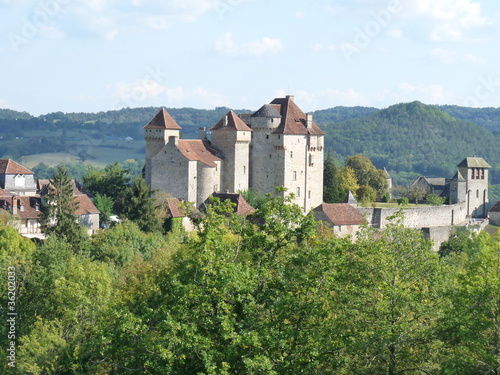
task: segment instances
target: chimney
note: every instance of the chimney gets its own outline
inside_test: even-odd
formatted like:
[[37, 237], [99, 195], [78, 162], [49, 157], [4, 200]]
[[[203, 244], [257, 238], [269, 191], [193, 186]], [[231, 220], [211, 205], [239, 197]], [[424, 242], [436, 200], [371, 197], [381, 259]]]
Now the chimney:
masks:
[[13, 215], [17, 215], [18, 211], [18, 201], [17, 197], [14, 196], [12, 199], [12, 213]]
[[206, 140], [207, 138], [207, 131], [206, 127], [199, 127], [198, 134], [198, 139], [202, 140]]
[[287, 95], [286, 98], [293, 102], [294, 102], [294, 96], [292, 95]]
[[311, 114], [306, 114], [306, 119], [307, 129], [312, 129], [312, 125], [313, 119], [312, 121], [313, 115]]

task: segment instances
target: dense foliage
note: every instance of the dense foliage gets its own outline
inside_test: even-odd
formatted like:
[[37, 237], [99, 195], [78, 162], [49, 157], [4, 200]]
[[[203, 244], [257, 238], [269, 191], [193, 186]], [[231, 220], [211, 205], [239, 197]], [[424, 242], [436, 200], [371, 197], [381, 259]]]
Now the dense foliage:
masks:
[[[8, 370], [14, 374], [295, 374], [498, 374], [500, 370], [499, 312], [500, 294], [500, 237], [460, 235], [440, 256], [430, 250], [430, 244], [420, 232], [401, 227], [399, 214], [386, 229], [364, 228], [356, 243], [335, 237], [326, 226], [317, 227], [311, 216], [306, 216], [287, 199], [268, 195], [254, 214], [246, 218], [233, 215], [231, 202], [212, 201], [196, 232], [188, 236], [156, 232], [144, 233], [134, 222], [126, 221], [75, 244], [53, 237], [38, 246], [20, 237], [13, 228], [0, 226], [0, 268], [5, 276], [9, 267], [15, 267], [17, 280], [16, 298], [21, 325], [16, 326], [16, 367]], [[1, 325], [0, 347], [5, 351], [9, 346], [6, 319]], [[2, 283], [0, 306], [4, 314], [7, 304], [7, 283]], [[4, 352], [0, 357], [0, 372], [7, 373], [8, 359]]]

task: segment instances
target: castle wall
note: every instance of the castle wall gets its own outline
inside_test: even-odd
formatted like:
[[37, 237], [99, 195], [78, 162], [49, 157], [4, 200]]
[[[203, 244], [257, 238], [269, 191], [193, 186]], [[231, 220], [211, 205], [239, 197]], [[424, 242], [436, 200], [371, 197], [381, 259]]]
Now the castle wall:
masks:
[[247, 190], [249, 186], [250, 166], [249, 146], [251, 139], [252, 133], [248, 131], [214, 131], [212, 134], [212, 145], [222, 152], [223, 159], [222, 172], [222, 181], [220, 191], [234, 192]]
[[490, 212], [489, 215], [489, 219], [491, 224], [493, 225], [500, 226], [500, 212]]
[[453, 226], [444, 226], [442, 227], [436, 227], [422, 228], [423, 233], [425, 238], [432, 241], [432, 251], [438, 251], [442, 243], [448, 240], [454, 228]]
[[363, 214], [369, 225], [380, 228], [385, 228], [390, 221], [389, 218], [396, 214], [401, 209], [404, 215], [403, 226], [411, 228], [442, 227], [456, 225], [466, 221], [467, 211], [465, 202], [459, 204], [438, 206], [430, 206], [406, 208], [357, 208]]
[[271, 134], [271, 130], [254, 130], [252, 133], [252, 138], [250, 154], [250, 186], [255, 193], [259, 195], [263, 195], [275, 192], [275, 187], [283, 185], [284, 156], [284, 152], [282, 144], [282, 135], [278, 134]]
[[164, 191], [176, 198], [191, 201], [195, 201], [196, 193], [196, 162], [191, 162], [184, 157], [178, 150], [175, 144], [167, 143], [150, 161], [152, 173], [148, 182], [152, 190]]

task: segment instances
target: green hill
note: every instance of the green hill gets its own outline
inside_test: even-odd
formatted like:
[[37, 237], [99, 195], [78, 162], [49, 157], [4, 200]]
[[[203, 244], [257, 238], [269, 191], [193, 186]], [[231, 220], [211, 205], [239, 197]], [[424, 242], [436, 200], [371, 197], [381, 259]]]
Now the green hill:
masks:
[[456, 169], [456, 165], [465, 157], [475, 155], [483, 157], [494, 167], [493, 178], [495, 183], [500, 183], [499, 167], [499, 156], [497, 152], [499, 137], [471, 122], [457, 119], [444, 112], [435, 106], [425, 105], [419, 102], [394, 105], [386, 109], [378, 111], [367, 117], [340, 122], [326, 122], [321, 124], [326, 133], [325, 140], [326, 148], [332, 150], [339, 158], [360, 153], [369, 156], [378, 168], [384, 167], [394, 172], [413, 172], [428, 176], [436, 176], [451, 177]]

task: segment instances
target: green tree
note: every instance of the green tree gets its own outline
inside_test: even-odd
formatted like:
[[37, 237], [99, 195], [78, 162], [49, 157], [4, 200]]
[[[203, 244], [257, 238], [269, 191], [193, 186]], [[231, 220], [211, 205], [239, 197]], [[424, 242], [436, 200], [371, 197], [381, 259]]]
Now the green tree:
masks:
[[[485, 374], [500, 374], [500, 250], [500, 238], [497, 234], [494, 239], [484, 232], [474, 239], [475, 246], [468, 247], [461, 252], [450, 253], [447, 258], [452, 258], [452, 263], [459, 264], [460, 268], [454, 268], [457, 275], [455, 282], [450, 283], [446, 295], [451, 302], [439, 321], [439, 333], [446, 346], [444, 352], [447, 358], [443, 365], [442, 374]], [[462, 258], [458, 263], [453, 258]]]
[[388, 187], [384, 172], [383, 170], [377, 170], [375, 166], [372, 163], [369, 157], [364, 156], [358, 153], [357, 155], [348, 157], [345, 166], [352, 168], [356, 176], [359, 185], [371, 187], [381, 198], [388, 194]]
[[75, 244], [82, 242], [85, 237], [82, 226], [79, 223], [75, 213], [78, 207], [78, 204], [73, 195], [73, 186], [66, 169], [60, 165], [57, 169], [53, 179], [51, 179], [48, 188], [48, 192], [44, 196], [44, 203], [41, 208], [40, 220], [42, 229], [45, 234], [49, 236], [55, 236], [61, 238], [65, 238], [69, 241]]
[[114, 205], [114, 200], [110, 197], [97, 193], [93, 201], [93, 202], [96, 207], [100, 212], [99, 215], [99, 219], [100, 223], [104, 223], [107, 227], [109, 222], [109, 218], [112, 214], [113, 209]]
[[83, 182], [88, 191], [94, 194], [101, 194], [116, 200], [122, 195], [127, 186], [128, 188], [129, 178], [128, 170], [124, 170], [118, 162], [107, 165], [103, 171], [98, 170], [91, 166], [89, 167], [87, 172], [83, 178]]
[[326, 203], [332, 203], [343, 202], [345, 195], [341, 192], [337, 175], [338, 170], [333, 156], [331, 152], [329, 151], [324, 161], [323, 184], [323, 201]]
[[152, 192], [143, 177], [136, 177], [130, 187], [126, 188], [118, 202], [118, 208], [120, 215], [134, 222], [144, 231], [149, 232], [157, 231], [161, 229], [161, 218], [158, 217], [155, 205], [155, 200], [152, 196]]
[[428, 194], [426, 197], [427, 202], [432, 205], [439, 206], [439, 205], [443, 205], [446, 199], [435, 194]]
[[353, 169], [349, 167], [344, 167], [337, 170], [337, 175], [338, 187], [342, 197], [341, 202], [346, 198], [349, 191], [355, 194], [360, 187], [357, 180], [355, 173]]
[[351, 342], [346, 348], [347, 361], [344, 371], [350, 374], [361, 373], [394, 375], [407, 373], [418, 374], [436, 373], [439, 368], [441, 342], [434, 335], [436, 321], [440, 315], [443, 302], [441, 297], [446, 274], [437, 255], [431, 251], [430, 243], [424, 239], [421, 232], [404, 228], [396, 217], [396, 222], [388, 225], [386, 229], [365, 229], [358, 239], [350, 261], [345, 267], [352, 270], [350, 281], [355, 293], [351, 292], [346, 303], [344, 330], [350, 337]]

